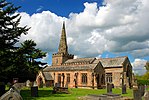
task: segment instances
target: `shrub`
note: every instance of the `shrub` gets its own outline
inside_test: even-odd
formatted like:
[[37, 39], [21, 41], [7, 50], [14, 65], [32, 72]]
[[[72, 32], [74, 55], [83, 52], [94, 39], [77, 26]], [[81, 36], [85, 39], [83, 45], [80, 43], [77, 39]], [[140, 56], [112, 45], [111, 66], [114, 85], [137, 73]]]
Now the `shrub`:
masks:
[[138, 85], [149, 85], [149, 80], [137, 80]]

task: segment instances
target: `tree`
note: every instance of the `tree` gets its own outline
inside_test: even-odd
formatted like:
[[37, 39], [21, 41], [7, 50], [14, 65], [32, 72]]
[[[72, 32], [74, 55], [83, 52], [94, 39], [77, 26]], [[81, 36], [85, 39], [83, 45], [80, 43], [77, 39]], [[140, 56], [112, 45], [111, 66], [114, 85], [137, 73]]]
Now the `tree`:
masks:
[[[39, 50], [40, 49], [35, 49], [36, 43], [30, 40], [31, 41], [25, 41], [21, 46], [23, 47], [16, 47], [15, 45], [18, 41], [19, 43], [19, 38], [20, 38], [22, 34], [24, 34], [26, 35], [29, 29], [29, 28], [26, 27], [28, 26], [20, 27], [19, 24], [21, 18], [19, 14], [13, 14], [21, 7], [14, 7], [13, 4], [9, 3], [8, 4], [5, 0], [1, 0], [0, 3], [0, 81], [4, 81], [6, 82], [11, 80], [12, 78], [17, 76], [17, 78], [20, 74], [24, 73], [24, 75], [29, 75], [25, 73], [28, 73], [37, 72], [38, 68], [39, 70], [39, 65], [38, 67], [36, 66], [40, 64], [36, 62], [35, 59], [38, 58], [45, 56], [46, 55]], [[30, 58], [26, 58], [29, 57], [30, 55]], [[30, 70], [30, 71], [28, 70], [29, 68]]]
[[147, 71], [148, 73], [149, 71], [149, 61], [147, 61], [145, 67]]
[[[39, 59], [47, 55], [46, 54], [46, 53], [36, 48], [34, 47], [36, 47], [36, 43], [34, 41], [30, 40], [27, 40], [23, 42], [17, 52], [19, 55], [20, 56], [16, 57], [16, 62], [17, 60], [16, 64], [19, 65], [21, 64], [20, 68], [22, 68], [23, 72], [23, 75], [22, 72], [21, 71], [17, 71], [22, 73], [19, 74], [19, 76], [23, 77], [23, 79], [27, 79], [34, 80], [38, 71], [42, 68], [39, 67], [39, 65], [43, 65], [47, 63], [43, 63], [40, 61], [35, 60], [38, 59]], [[24, 74], [25, 72], [26, 74], [25, 76]], [[25, 66], [27, 67], [24, 67]], [[29, 76], [26, 76], [27, 75]]]

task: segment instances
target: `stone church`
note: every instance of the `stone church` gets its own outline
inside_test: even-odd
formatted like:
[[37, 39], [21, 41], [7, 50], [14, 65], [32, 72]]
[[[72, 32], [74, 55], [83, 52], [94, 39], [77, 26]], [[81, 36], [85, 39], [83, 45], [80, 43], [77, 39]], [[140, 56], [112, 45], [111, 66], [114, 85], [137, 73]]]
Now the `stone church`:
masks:
[[59, 86], [63, 87], [67, 86], [71, 88], [76, 87], [97, 88], [101, 88], [105, 87], [107, 83], [111, 83], [115, 86], [113, 87], [119, 87], [125, 84], [126, 85], [130, 87], [132, 86], [132, 67], [130, 62], [127, 56], [122, 57], [110, 58], [80, 58], [74, 59], [74, 55], [68, 53], [68, 49], [67, 42], [65, 27], [65, 23], [63, 23], [61, 36], [59, 45], [58, 52], [52, 55], [52, 65], [50, 66], [46, 66], [43, 70], [39, 72], [37, 76], [36, 81], [39, 87], [42, 86], [54, 86], [55, 84], [59, 84]]

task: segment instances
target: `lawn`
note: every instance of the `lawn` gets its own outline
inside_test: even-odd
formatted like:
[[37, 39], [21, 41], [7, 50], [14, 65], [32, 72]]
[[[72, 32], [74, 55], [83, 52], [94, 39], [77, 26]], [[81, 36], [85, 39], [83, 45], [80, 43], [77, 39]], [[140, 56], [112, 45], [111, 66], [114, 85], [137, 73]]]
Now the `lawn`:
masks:
[[[98, 95], [106, 93], [106, 89], [89, 89], [77, 88], [73, 88], [69, 89], [69, 92], [71, 93], [67, 94], [52, 94], [52, 88], [39, 88], [38, 95], [40, 96], [36, 97], [31, 97], [31, 93], [29, 88], [25, 88], [21, 91], [21, 95], [23, 98], [23, 100], [77, 100], [77, 97], [89, 95], [87, 94], [96, 94]], [[128, 89], [127, 90], [127, 94], [123, 94], [122, 96], [125, 96], [132, 97], [132, 90]], [[113, 93], [121, 94], [121, 89], [119, 88], [115, 89], [113, 89]]]

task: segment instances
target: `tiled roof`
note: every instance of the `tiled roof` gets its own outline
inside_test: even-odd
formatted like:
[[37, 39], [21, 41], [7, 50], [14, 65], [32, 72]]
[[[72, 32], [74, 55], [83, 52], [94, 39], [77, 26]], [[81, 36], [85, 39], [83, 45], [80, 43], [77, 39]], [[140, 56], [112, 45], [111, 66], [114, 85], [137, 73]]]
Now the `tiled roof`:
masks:
[[125, 62], [125, 61], [127, 57], [125, 56], [123, 57], [109, 58], [103, 58], [98, 60], [102, 63], [103, 67], [122, 67], [124, 62]]
[[90, 70], [95, 68], [97, 64], [87, 64], [89, 65], [79, 66], [81, 65], [73, 66], [49, 66], [42, 70], [45, 71], [69, 71], [82, 70]]
[[[124, 62], [125, 62], [125, 61], [127, 57], [126, 56], [124, 57], [108, 58], [103, 58], [99, 59], [93, 58], [85, 58], [71, 59], [67, 60], [63, 65], [59, 66], [49, 66], [43, 69], [43, 71], [68, 71], [83, 70], [89, 70], [93, 69], [98, 65], [96, 64], [101, 63], [103, 67], [122, 67]], [[84, 62], [89, 62], [87, 63], [82, 63]], [[83, 64], [80, 64], [81, 63]]]
[[100, 64], [100, 61], [96, 59], [96, 61], [94, 58], [89, 60], [93, 60], [93, 59], [95, 60], [91, 63], [93, 64], [80, 64], [82, 65], [76, 64], [76, 65], [74, 64], [70, 65], [72, 64], [65, 66], [67, 65], [55, 66], [49, 66], [43, 69], [43, 71], [69, 71], [82, 70], [90, 70], [94, 69], [97, 65], [99, 62]]
[[52, 73], [47, 72], [43, 72], [43, 74], [45, 78], [45, 80], [53, 80], [53, 78], [51, 74]]
[[71, 59], [67, 60], [64, 64], [68, 64], [79, 63], [77, 64], [82, 63], [87, 63], [91, 64], [96, 58], [78, 58], [76, 59]]

